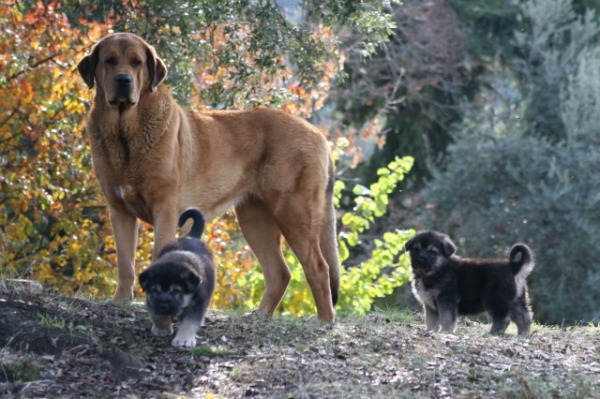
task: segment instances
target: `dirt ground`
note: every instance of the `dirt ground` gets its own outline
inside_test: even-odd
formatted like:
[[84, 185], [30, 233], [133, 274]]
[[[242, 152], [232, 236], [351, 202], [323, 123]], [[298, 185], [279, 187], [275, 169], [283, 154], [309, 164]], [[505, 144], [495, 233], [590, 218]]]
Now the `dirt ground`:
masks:
[[514, 398], [600, 398], [600, 329], [595, 326], [564, 328], [536, 326], [528, 338], [516, 337], [513, 325], [503, 337], [486, 336], [489, 325], [468, 321], [462, 321], [456, 335], [425, 333], [420, 315], [409, 312], [374, 313], [364, 317], [340, 316], [335, 325], [318, 325], [299, 318], [280, 316], [267, 319], [209, 310], [207, 325], [199, 334], [197, 348], [185, 350], [170, 347], [170, 338], [155, 337], [150, 334], [151, 323], [142, 304], [125, 305], [5, 289], [0, 291], [0, 397], [13, 398], [242, 398], [246, 397], [267, 398], [447, 398], [499, 397]]

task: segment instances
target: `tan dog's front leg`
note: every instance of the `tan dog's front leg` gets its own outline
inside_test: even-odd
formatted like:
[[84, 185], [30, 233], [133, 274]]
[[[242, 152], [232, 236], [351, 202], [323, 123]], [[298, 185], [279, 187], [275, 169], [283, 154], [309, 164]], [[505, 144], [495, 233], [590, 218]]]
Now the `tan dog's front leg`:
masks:
[[109, 208], [111, 224], [115, 238], [117, 257], [118, 277], [117, 288], [114, 295], [114, 300], [122, 300], [129, 301], [133, 299], [133, 289], [135, 281], [135, 257], [138, 235], [138, 226], [137, 219], [114, 208]]
[[178, 216], [178, 207], [174, 204], [161, 204], [156, 207], [160, 209], [153, 214], [154, 224], [154, 245], [152, 259], [154, 261], [164, 246], [175, 239], [175, 235], [177, 230]]

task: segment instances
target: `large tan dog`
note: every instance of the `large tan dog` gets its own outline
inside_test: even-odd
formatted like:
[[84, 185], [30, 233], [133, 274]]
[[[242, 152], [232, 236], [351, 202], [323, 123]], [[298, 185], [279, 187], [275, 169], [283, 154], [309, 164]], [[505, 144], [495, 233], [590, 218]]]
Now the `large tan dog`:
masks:
[[265, 292], [257, 310], [272, 315], [282, 299], [290, 279], [290, 272], [281, 251], [282, 235], [299, 258], [316, 303], [318, 318], [322, 321], [334, 321], [339, 285], [339, 261], [337, 253], [334, 209], [332, 203], [334, 171], [326, 139], [320, 131], [303, 119], [273, 110], [196, 112], [182, 108], [175, 103], [168, 87], [161, 84], [168, 70], [151, 46], [138, 36], [127, 33], [116, 33], [101, 39], [78, 64], [78, 71], [90, 88], [97, 87], [87, 125], [95, 171], [108, 204], [117, 247], [118, 267], [118, 284], [114, 299], [127, 300], [133, 298], [135, 252], [137, 243], [137, 218], [152, 224], [155, 229], [154, 258], [166, 244], [174, 239], [179, 215], [188, 207], [198, 207], [210, 221], [233, 205], [244, 236], [261, 264], [265, 279]]

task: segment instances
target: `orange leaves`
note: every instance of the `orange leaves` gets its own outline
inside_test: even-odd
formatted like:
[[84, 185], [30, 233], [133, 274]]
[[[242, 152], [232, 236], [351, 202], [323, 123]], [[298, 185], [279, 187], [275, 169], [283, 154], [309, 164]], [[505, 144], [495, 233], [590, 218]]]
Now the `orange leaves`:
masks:
[[253, 278], [256, 271], [254, 259], [239, 229], [233, 213], [228, 212], [222, 217], [208, 223], [205, 239], [213, 252], [217, 269], [217, 285], [211, 306], [222, 309], [238, 308], [245, 309], [251, 309], [257, 305], [253, 290], [246, 286], [243, 282]]
[[37, 20], [36, 13], [32, 12], [29, 12], [27, 15], [27, 22], [29, 25], [33, 25], [36, 21]]

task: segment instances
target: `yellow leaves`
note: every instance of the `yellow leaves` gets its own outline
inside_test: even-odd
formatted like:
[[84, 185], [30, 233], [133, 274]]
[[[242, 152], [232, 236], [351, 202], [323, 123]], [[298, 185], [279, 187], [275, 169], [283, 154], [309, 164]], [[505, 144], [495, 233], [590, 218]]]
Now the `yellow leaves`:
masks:
[[[67, 94], [71, 90], [75, 88], [71, 87], [66, 81], [62, 80], [58, 80], [51, 86], [51, 94], [48, 101], [57, 101], [62, 102], [62, 100]], [[57, 74], [57, 76], [61, 76], [61, 71], [56, 69], [53, 73]]]
[[[206, 393], [204, 397], [204, 399], [225, 399], [227, 398], [222, 395], [217, 395], [210, 393]], [[169, 395], [171, 395], [170, 393]]]
[[56, 278], [50, 264], [46, 263], [37, 269], [37, 279], [40, 283], [44, 284], [49, 281], [55, 280]]

